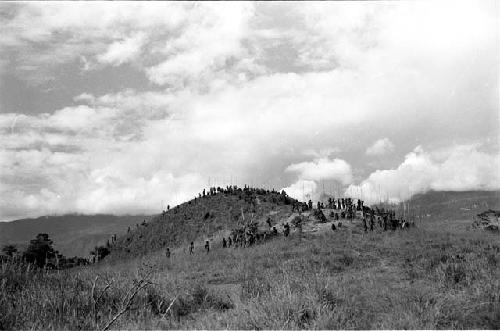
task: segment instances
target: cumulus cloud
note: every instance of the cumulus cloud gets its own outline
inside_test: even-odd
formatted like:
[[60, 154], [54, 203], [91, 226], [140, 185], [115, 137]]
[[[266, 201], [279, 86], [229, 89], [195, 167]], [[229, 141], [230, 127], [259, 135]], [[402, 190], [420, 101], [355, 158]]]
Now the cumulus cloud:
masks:
[[[236, 174], [242, 184], [253, 178], [287, 189], [302, 200], [302, 186], [313, 197], [320, 180], [333, 180], [345, 185], [362, 182], [350, 190], [374, 195], [384, 182], [391, 197], [399, 197], [400, 187], [410, 182], [412, 192], [429, 189], [491, 188], [486, 183], [495, 169], [467, 163], [467, 153], [484, 165], [498, 158], [480, 148], [440, 153], [418, 149], [401, 159], [415, 144], [445, 146], [455, 141], [481, 141], [498, 136], [498, 50], [495, 46], [495, 18], [489, 9], [495, 2], [486, 2], [479, 5], [439, 3], [429, 11], [429, 3], [388, 3], [202, 3], [106, 3], [64, 4], [0, 4], [0, 10], [9, 10], [0, 38], [2, 58], [16, 60], [16, 65], [3, 65], [44, 77], [58, 74], [54, 67], [84, 58], [86, 71], [75, 75], [106, 69], [124, 70], [131, 64], [153, 83], [134, 89], [118, 86], [112, 92], [92, 93], [82, 89], [71, 103], [41, 115], [19, 114], [0, 114], [0, 167], [2, 216], [67, 211], [74, 210], [90, 212], [156, 212], [161, 200], [180, 201], [207, 184], [208, 177]], [[387, 158], [391, 165], [368, 176], [366, 146], [389, 132], [397, 144]], [[376, 152], [391, 150], [386, 140]], [[313, 156], [313, 161], [297, 160], [297, 156]], [[60, 78], [62, 83], [74, 84], [66, 75]]]
[[114, 42], [110, 45], [104, 53], [97, 55], [97, 61], [103, 63], [107, 63], [116, 66], [123, 64], [123, 63], [135, 60], [141, 53], [141, 48], [145, 42], [145, 33], [138, 33], [123, 40]]
[[367, 155], [372, 156], [376, 156], [388, 154], [393, 152], [395, 148], [395, 147], [391, 140], [387, 138], [384, 138], [377, 140], [374, 144], [367, 148], [366, 153]]
[[352, 180], [352, 170], [350, 165], [346, 161], [339, 159], [330, 160], [326, 158], [318, 159], [311, 162], [303, 162], [289, 165], [285, 170], [285, 171], [297, 173], [300, 179], [319, 181], [322, 180], [336, 180], [343, 184], [350, 184]]
[[421, 146], [416, 147], [411, 153], [407, 154], [404, 161], [396, 169], [378, 170], [370, 174], [367, 179], [363, 181], [358, 185], [350, 185], [346, 191], [349, 196], [361, 197], [370, 202], [388, 199], [392, 201], [400, 201], [408, 198], [415, 194], [425, 192], [429, 190], [449, 190], [453, 191], [472, 190], [500, 190], [500, 155], [492, 154], [481, 151], [478, 144], [469, 144], [467, 145], [459, 145], [427, 153]]
[[317, 200], [317, 185], [315, 181], [307, 180], [299, 180], [289, 186], [282, 189], [291, 197], [296, 199], [300, 201], [306, 201], [310, 199]]
[[286, 191], [288, 195], [301, 201], [306, 201], [310, 199], [317, 202], [321, 197], [321, 192], [318, 183], [322, 183], [321, 187], [323, 190], [325, 181], [329, 184], [335, 183], [335, 187], [344, 187], [352, 182], [353, 176], [351, 166], [345, 160], [339, 159], [335, 159], [331, 160], [326, 157], [298, 163], [293, 163], [285, 168], [285, 173], [290, 173], [295, 174], [298, 178], [294, 183], [281, 189]]
[[185, 81], [196, 79], [198, 83], [205, 75], [224, 68], [230, 58], [240, 58], [247, 55], [242, 43], [248, 32], [248, 21], [253, 13], [253, 6], [249, 4], [226, 3], [219, 7], [200, 5], [201, 10], [190, 13], [191, 17], [191, 23], [180, 36], [169, 41], [159, 52], [165, 56], [167, 60], [147, 69], [147, 74], [150, 80], [161, 85], [167, 84], [175, 86], [183, 85]]

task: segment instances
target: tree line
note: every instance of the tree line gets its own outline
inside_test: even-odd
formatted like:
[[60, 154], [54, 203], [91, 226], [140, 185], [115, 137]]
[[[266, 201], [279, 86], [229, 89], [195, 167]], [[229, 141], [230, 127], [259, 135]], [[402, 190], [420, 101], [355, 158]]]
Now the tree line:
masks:
[[0, 260], [0, 264], [10, 262], [22, 262], [27, 263], [39, 268], [52, 269], [65, 269], [78, 266], [85, 265], [101, 260], [110, 253], [109, 241], [106, 245], [100, 246], [96, 246], [92, 252], [90, 252], [91, 256], [90, 258], [77, 257], [67, 257], [57, 251], [54, 247], [53, 242], [46, 233], [41, 233], [36, 235], [34, 239], [31, 239], [25, 250], [19, 250], [17, 245], [10, 244], [4, 245], [1, 250]]

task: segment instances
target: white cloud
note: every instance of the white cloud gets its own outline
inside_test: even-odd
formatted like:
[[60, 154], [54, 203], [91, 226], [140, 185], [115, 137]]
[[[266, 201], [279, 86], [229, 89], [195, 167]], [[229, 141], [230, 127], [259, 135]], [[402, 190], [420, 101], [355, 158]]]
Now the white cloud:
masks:
[[343, 184], [350, 184], [352, 181], [352, 170], [350, 165], [346, 161], [339, 159], [330, 160], [326, 158], [320, 158], [322, 159], [317, 159], [311, 162], [303, 162], [289, 165], [285, 170], [285, 171], [297, 173], [300, 179], [317, 181], [324, 180], [336, 180]]
[[282, 188], [289, 196], [296, 199], [300, 201], [317, 200], [317, 185], [315, 181], [307, 180], [298, 180], [298, 181], [285, 188]]
[[[190, 196], [193, 190], [206, 184], [207, 177], [237, 172], [241, 182], [253, 177], [288, 177], [281, 171], [302, 153], [314, 157], [314, 161], [291, 164], [288, 170], [297, 174], [298, 182], [287, 188], [302, 198], [302, 183], [317, 189], [317, 180], [330, 179], [350, 184], [354, 174], [366, 171], [365, 148], [376, 137], [385, 137], [388, 131], [397, 143], [392, 154], [387, 154], [395, 169], [375, 171], [362, 185], [366, 194], [378, 192], [378, 185], [386, 184], [386, 191], [395, 198], [406, 184], [414, 191], [432, 188], [488, 188], [488, 179], [496, 170], [488, 166], [480, 168], [468, 160], [480, 160], [483, 165], [497, 158], [478, 149], [440, 155], [417, 150], [407, 155], [405, 162], [397, 167], [405, 145], [447, 145], [455, 139], [474, 141], [498, 135], [498, 50], [495, 46], [495, 17], [489, 9], [494, 3], [448, 5], [407, 2], [382, 3], [322, 3], [301, 4], [277, 3], [151, 3], [19, 4], [17, 15], [3, 25], [0, 47], [18, 61], [20, 67], [43, 76], [57, 65], [81, 59], [89, 70], [100, 70], [105, 65], [132, 63], [154, 83], [165, 86], [165, 90], [143, 86], [143, 92], [127, 89], [103, 95], [81, 94], [73, 100], [79, 105], [68, 105], [49, 114], [36, 115], [0, 114], [0, 172], [3, 190], [0, 210], [15, 214], [70, 210], [111, 212], [155, 210], [160, 201]], [[282, 179], [276, 179], [276, 187], [289, 185]], [[382, 151], [389, 151], [391, 145], [384, 141]], [[430, 27], [420, 25], [429, 16]], [[63, 83], [74, 83], [62, 77]]]
[[367, 148], [366, 153], [367, 155], [374, 156], [384, 155], [392, 153], [394, 151], [395, 147], [391, 140], [387, 138], [383, 138], [378, 140], [374, 143], [374, 144]]
[[247, 24], [253, 13], [252, 5], [237, 3], [225, 3], [218, 6], [199, 4], [196, 11], [191, 12], [190, 23], [180, 36], [168, 41], [165, 46], [158, 51], [167, 58], [160, 63], [147, 69], [148, 78], [155, 83], [162, 85], [168, 84], [176, 87], [180, 87], [189, 82], [196, 80], [197, 85], [206, 75], [210, 76], [214, 72], [225, 68], [230, 58], [240, 58], [246, 55], [242, 42], [248, 32]]
[[286, 167], [285, 172], [295, 173], [299, 179], [296, 182], [287, 187], [283, 188], [287, 193], [290, 196], [301, 201], [306, 201], [310, 199], [316, 202], [320, 197], [321, 193], [318, 189], [318, 182], [326, 182], [330, 183], [335, 182], [337, 187], [339, 185], [341, 186], [350, 184], [352, 181], [352, 170], [350, 165], [345, 161], [341, 159], [335, 159], [331, 160], [325, 157], [326, 158], [319, 158], [309, 162], [293, 163]]
[[412, 195], [430, 190], [450, 190], [454, 191], [471, 190], [500, 190], [500, 156], [496, 154], [491, 154], [481, 151], [478, 144], [471, 145], [459, 145], [433, 152], [427, 152], [420, 146], [406, 156], [404, 161], [396, 169], [384, 170], [378, 170], [369, 175], [369, 177], [358, 185], [350, 185], [345, 194], [357, 197], [361, 196], [366, 200], [370, 202], [388, 199], [395, 201], [408, 198]]
[[135, 60], [139, 56], [141, 52], [141, 48], [145, 42], [145, 33], [136, 33], [136, 34], [123, 40], [119, 41], [113, 42], [104, 53], [98, 55], [97, 60], [102, 63], [107, 63], [116, 66], [120, 65], [127, 62]]

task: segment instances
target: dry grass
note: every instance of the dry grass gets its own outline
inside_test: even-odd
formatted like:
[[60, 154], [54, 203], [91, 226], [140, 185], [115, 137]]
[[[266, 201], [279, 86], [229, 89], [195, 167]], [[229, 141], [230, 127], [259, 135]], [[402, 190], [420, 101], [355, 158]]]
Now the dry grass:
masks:
[[406, 231], [359, 234], [355, 229], [350, 236], [347, 229], [315, 235], [306, 234], [277, 239], [248, 249], [224, 249], [214, 247], [208, 255], [200, 252], [190, 257], [183, 249], [174, 250], [170, 261], [158, 253], [128, 261], [109, 263], [86, 268], [51, 273], [27, 271], [23, 266], [3, 266], [0, 272], [0, 329], [102, 329], [123, 307], [123, 301], [134, 287], [134, 280], [149, 280], [151, 284], [138, 292], [131, 305], [111, 328], [152, 329], [309, 329], [496, 329], [500, 328], [500, 237], [481, 232], [469, 232], [459, 223], [429, 223]]

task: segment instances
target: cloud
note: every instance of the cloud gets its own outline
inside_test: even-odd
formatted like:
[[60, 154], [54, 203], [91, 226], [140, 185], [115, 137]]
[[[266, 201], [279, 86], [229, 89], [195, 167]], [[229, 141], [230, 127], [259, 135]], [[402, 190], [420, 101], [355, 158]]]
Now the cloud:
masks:
[[120, 41], [117, 41], [111, 44], [104, 53], [97, 55], [97, 61], [101, 63], [105, 63], [117, 66], [122, 64], [128, 62], [135, 60], [141, 53], [141, 49], [145, 42], [145, 33], [138, 33], [125, 39]]
[[248, 22], [253, 14], [252, 4], [225, 3], [220, 6], [213, 6], [201, 4], [191, 14], [190, 23], [180, 36], [172, 39], [159, 51], [166, 59], [160, 63], [147, 69], [147, 76], [153, 82], [160, 85], [172, 85], [177, 88], [196, 79], [196, 85], [205, 78], [209, 79], [214, 72], [224, 69], [228, 64], [228, 60], [244, 57], [248, 54], [241, 43], [248, 33]]
[[312, 180], [316, 181], [325, 180], [336, 180], [343, 184], [350, 184], [352, 180], [352, 170], [350, 165], [346, 161], [339, 159], [330, 160], [326, 158], [320, 158], [322, 159], [317, 159], [311, 162], [303, 162], [289, 165], [285, 170], [285, 171], [297, 173], [299, 178], [306, 180]]
[[358, 185], [353, 184], [348, 187], [346, 194], [351, 196], [362, 197], [369, 202], [373, 202], [388, 199], [392, 201], [400, 201], [408, 198], [415, 194], [433, 190], [449, 190], [453, 191], [474, 190], [500, 190], [500, 158], [498, 154], [491, 154], [480, 150], [480, 144], [468, 144], [455, 146], [427, 153], [421, 146], [416, 147], [411, 153], [407, 154], [404, 161], [396, 169], [378, 170], [374, 172]]
[[126, 5], [117, 3], [67, 4], [63, 3], [42, 5], [35, 3], [25, 3], [23, 4], [2, 4], [0, 10], [10, 13], [2, 24], [3, 31], [0, 41], [1, 54], [15, 59], [17, 75], [32, 83], [44, 83], [54, 75], [54, 68], [80, 59], [84, 61], [84, 70], [99, 70], [98, 64], [117, 66], [135, 60], [133, 64], [140, 68], [144, 66], [144, 62], [158, 61], [156, 49], [150, 49], [143, 58], [139, 57], [141, 51], [152, 43], [168, 42], [167, 36], [173, 36], [180, 27], [193, 25], [188, 20], [202, 18], [208, 6], [189, 3], [152, 3], [148, 4], [132, 3]]
[[[36, 3], [0, 4], [0, 9], [11, 8], [0, 37], [1, 58], [12, 60], [3, 70], [14, 68], [22, 78], [58, 76], [62, 85], [75, 86], [74, 75], [81, 75], [92, 85], [95, 71], [105, 75], [110, 70], [126, 70], [130, 65], [153, 83], [131, 89], [125, 80], [111, 92], [93, 93], [83, 88], [68, 104], [39, 115], [23, 114], [22, 104], [16, 114], [0, 114], [0, 173], [2, 191], [0, 205], [3, 216], [76, 210], [89, 212], [158, 211], [160, 202], [186, 198], [206, 184], [208, 177], [237, 176], [240, 183], [271, 181], [274, 187], [286, 187], [302, 198], [302, 183], [317, 191], [318, 181], [327, 178], [349, 186], [354, 180], [374, 196], [380, 184], [392, 197], [405, 196], [401, 187], [409, 183], [414, 191], [435, 188], [490, 188], [486, 183], [495, 169], [467, 163], [467, 152], [483, 164], [497, 159], [479, 147], [460, 152], [435, 152], [436, 147], [498, 138], [498, 50], [495, 46], [494, 1], [478, 5], [441, 3], [430, 8], [428, 3], [281, 3], [92, 3], [78, 4], [52, 3], [42, 6]], [[379, 172], [367, 167], [366, 146], [389, 132], [396, 144]], [[86, 71], [61, 73], [60, 67], [73, 61], [83, 61]], [[407, 151], [419, 144], [427, 148], [405, 155]], [[429, 27], [419, 24], [430, 15]]]
[[395, 148], [395, 147], [391, 140], [387, 138], [384, 138], [377, 140], [374, 144], [367, 148], [366, 153], [367, 155], [372, 156], [377, 156], [389, 154], [393, 152]]
[[289, 196], [296, 199], [300, 201], [306, 201], [310, 199], [316, 200], [317, 192], [317, 185], [315, 181], [307, 180], [298, 180], [298, 181], [285, 188], [282, 188]]

